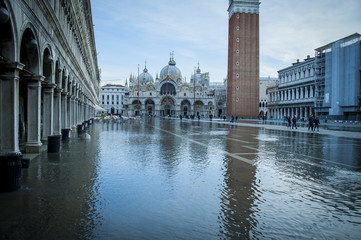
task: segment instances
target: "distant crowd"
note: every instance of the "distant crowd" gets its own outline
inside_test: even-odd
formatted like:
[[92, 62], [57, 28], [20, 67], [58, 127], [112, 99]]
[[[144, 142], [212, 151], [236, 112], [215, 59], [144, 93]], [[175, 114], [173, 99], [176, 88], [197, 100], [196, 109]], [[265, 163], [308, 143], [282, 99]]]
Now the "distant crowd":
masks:
[[[314, 117], [314, 115], [311, 115], [308, 119], [308, 124], [307, 126], [309, 131], [315, 131], [317, 129], [318, 132], [319, 130], [319, 123], [320, 125], [319, 117]], [[285, 116], [284, 120], [288, 122], [287, 127], [292, 128], [292, 129], [295, 128], [297, 129], [297, 119], [296, 114], [292, 119], [291, 116]]]

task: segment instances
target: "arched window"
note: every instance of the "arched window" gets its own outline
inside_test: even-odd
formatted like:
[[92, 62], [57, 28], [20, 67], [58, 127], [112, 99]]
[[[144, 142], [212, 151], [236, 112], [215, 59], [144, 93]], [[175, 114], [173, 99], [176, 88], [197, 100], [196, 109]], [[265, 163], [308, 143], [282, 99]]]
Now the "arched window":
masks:
[[[167, 95], [165, 94], [172, 95], [176, 95], [176, 90], [173, 84], [169, 83], [168, 84], [166, 83], [162, 85], [160, 92], [161, 95]], [[166, 92], [167, 90], [167, 94]]]

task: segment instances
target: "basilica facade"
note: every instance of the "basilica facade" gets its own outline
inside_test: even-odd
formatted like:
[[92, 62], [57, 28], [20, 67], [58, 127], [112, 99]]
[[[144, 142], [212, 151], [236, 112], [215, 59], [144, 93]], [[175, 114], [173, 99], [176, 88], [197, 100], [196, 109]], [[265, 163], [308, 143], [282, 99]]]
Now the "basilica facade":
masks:
[[176, 65], [175, 58], [171, 56], [168, 64], [160, 70], [159, 77], [157, 73], [155, 80], [148, 70], [146, 66], [141, 74], [138, 76], [131, 75], [128, 82], [125, 83], [126, 93], [124, 104], [123, 114], [127, 116], [173, 116], [177, 117], [181, 115], [184, 116], [194, 116], [207, 117], [215, 114], [214, 90], [210, 88], [210, 84], [209, 73], [201, 73], [199, 66], [191, 77], [190, 82], [186, 82], [183, 78], [180, 70]]

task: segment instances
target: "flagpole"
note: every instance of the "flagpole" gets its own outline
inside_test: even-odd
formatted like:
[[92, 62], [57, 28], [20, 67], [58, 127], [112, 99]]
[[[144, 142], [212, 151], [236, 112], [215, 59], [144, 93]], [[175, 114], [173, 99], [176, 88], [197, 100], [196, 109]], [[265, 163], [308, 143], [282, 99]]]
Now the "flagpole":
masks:
[[169, 65], [167, 65], [167, 70], [166, 85], [166, 105], [168, 102], [168, 95], [167, 97], [168, 93], [168, 85], [169, 71]]
[[193, 105], [194, 109], [194, 116], [195, 114], [195, 90], [196, 92], [195, 85], [196, 78], [195, 71], [196, 73], [196, 69], [194, 66], [194, 80], [193, 78], [194, 84], [194, 101]]
[[137, 97], [138, 101], [138, 105], [139, 103], [139, 63], [138, 66], [138, 99]]

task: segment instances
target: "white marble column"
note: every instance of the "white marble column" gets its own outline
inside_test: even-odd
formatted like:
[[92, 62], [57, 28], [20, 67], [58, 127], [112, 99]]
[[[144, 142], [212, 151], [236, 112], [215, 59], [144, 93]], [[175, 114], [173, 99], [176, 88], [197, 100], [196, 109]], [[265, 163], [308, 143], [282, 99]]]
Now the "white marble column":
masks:
[[62, 129], [64, 129], [68, 128], [67, 121], [67, 93], [63, 91], [61, 94], [61, 123]]
[[55, 88], [54, 93], [54, 123], [53, 134], [56, 135], [60, 135], [61, 133], [61, 89], [57, 88]]
[[47, 142], [47, 138], [48, 136], [53, 134], [53, 109], [54, 89], [56, 85], [57, 84], [51, 83], [46, 83], [42, 85], [43, 93], [42, 114], [42, 124], [43, 122], [42, 136], [41, 140], [46, 143]]
[[28, 153], [32, 152], [39, 153], [41, 149], [42, 144], [40, 140], [41, 124], [40, 126], [41, 120], [41, 83], [45, 77], [43, 76], [25, 76], [27, 83], [27, 141], [25, 145], [25, 151]]
[[76, 128], [77, 127], [76, 124], [76, 116], [75, 107], [76, 109], [75, 104], [75, 97], [73, 96], [72, 95], [70, 99], [71, 107], [71, 124], [72, 128]]
[[19, 147], [19, 140], [18, 138], [19, 128], [19, 73], [24, 67], [24, 65], [20, 63], [12, 62], [14, 63], [7, 63], [6, 66], [2, 65], [1, 67], [5, 67], [0, 72], [0, 134], [0, 152], [20, 152]]
[[66, 97], [67, 110], [67, 114], [66, 123], [67, 128], [71, 128], [72, 126], [72, 120], [71, 122], [72, 117], [71, 104], [71, 98], [69, 92]]

